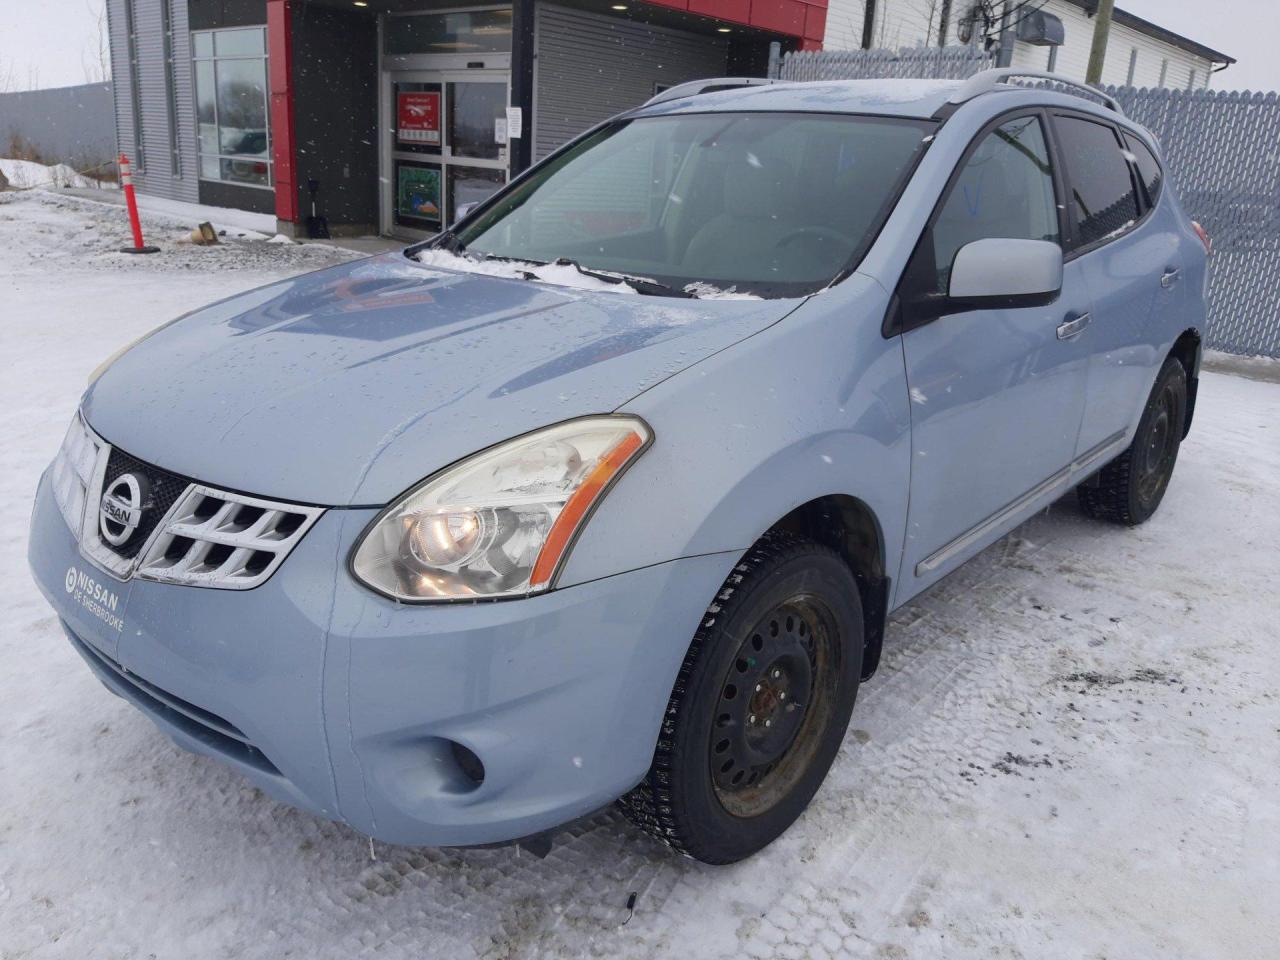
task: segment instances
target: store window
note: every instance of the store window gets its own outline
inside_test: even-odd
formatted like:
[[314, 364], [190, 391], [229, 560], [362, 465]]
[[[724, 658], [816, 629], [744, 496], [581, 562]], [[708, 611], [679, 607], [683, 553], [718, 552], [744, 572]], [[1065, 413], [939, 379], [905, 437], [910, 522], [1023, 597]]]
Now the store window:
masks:
[[270, 156], [266, 38], [265, 26], [196, 32], [192, 36], [198, 134], [199, 174], [202, 179], [268, 188], [273, 184]]
[[422, 54], [460, 54], [509, 53], [512, 48], [512, 10], [507, 8], [420, 14], [396, 14], [387, 17], [384, 26], [384, 53], [391, 55]]

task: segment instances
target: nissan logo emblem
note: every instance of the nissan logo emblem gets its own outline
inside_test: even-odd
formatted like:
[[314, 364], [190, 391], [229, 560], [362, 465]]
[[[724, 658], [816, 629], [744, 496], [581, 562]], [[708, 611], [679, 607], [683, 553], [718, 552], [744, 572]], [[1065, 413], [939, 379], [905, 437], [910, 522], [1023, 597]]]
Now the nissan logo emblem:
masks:
[[100, 501], [99, 516], [100, 534], [106, 542], [117, 547], [126, 543], [140, 525], [148, 484], [145, 478], [128, 472], [115, 479], [105, 488]]

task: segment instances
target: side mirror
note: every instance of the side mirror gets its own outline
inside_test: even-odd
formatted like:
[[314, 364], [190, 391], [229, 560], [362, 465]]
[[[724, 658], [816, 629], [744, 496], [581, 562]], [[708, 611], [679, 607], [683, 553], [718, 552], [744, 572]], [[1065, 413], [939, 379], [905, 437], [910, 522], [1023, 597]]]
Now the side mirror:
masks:
[[953, 262], [947, 300], [947, 313], [979, 309], [1004, 309], [1043, 306], [1054, 302], [1061, 294], [1064, 264], [1062, 248], [1056, 243], [1036, 240], [991, 238], [970, 242], [959, 250]]
[[451, 226], [457, 224], [465, 218], [479, 205], [479, 201], [472, 201], [464, 203], [458, 205], [455, 211], [454, 219]]

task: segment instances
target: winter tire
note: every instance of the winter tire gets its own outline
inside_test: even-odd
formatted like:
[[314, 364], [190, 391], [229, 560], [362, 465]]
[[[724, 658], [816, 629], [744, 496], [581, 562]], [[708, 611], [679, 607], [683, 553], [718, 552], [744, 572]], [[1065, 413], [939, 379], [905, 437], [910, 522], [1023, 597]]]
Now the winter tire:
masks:
[[1132, 526], [1143, 523], [1153, 515], [1160, 504], [1170, 481], [1184, 431], [1187, 400], [1186, 372], [1177, 358], [1168, 358], [1162, 368], [1145, 407], [1132, 443], [1124, 453], [1106, 466], [1095, 478], [1077, 488], [1079, 502], [1086, 513], [1097, 519]]
[[751, 549], [729, 575], [695, 635], [671, 693], [649, 774], [621, 803], [628, 816], [646, 831], [686, 855], [711, 864], [733, 863], [754, 853], [776, 839], [799, 817], [821, 784], [841, 745], [858, 689], [863, 643], [863, 620], [857, 584], [847, 565], [830, 549], [789, 533], [772, 533]]

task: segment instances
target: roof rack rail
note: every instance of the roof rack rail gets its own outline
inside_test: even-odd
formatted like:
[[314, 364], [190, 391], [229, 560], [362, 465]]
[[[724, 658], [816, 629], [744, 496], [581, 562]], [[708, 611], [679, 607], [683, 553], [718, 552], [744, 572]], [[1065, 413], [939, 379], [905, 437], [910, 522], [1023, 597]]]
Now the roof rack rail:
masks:
[[1081, 91], [1092, 97], [1102, 101], [1103, 105], [1123, 116], [1122, 107], [1116, 99], [1097, 88], [1054, 73], [1013, 67], [990, 69], [977, 73], [966, 80], [962, 85], [948, 100], [949, 104], [958, 105], [992, 90], [999, 84], [1013, 77], [1033, 78], [1045, 81], [1049, 81]]
[[770, 85], [787, 81], [770, 78], [748, 77], [722, 77], [692, 81], [674, 86], [657, 94], [645, 102], [643, 106], [647, 106], [708, 93], [754, 86]]

